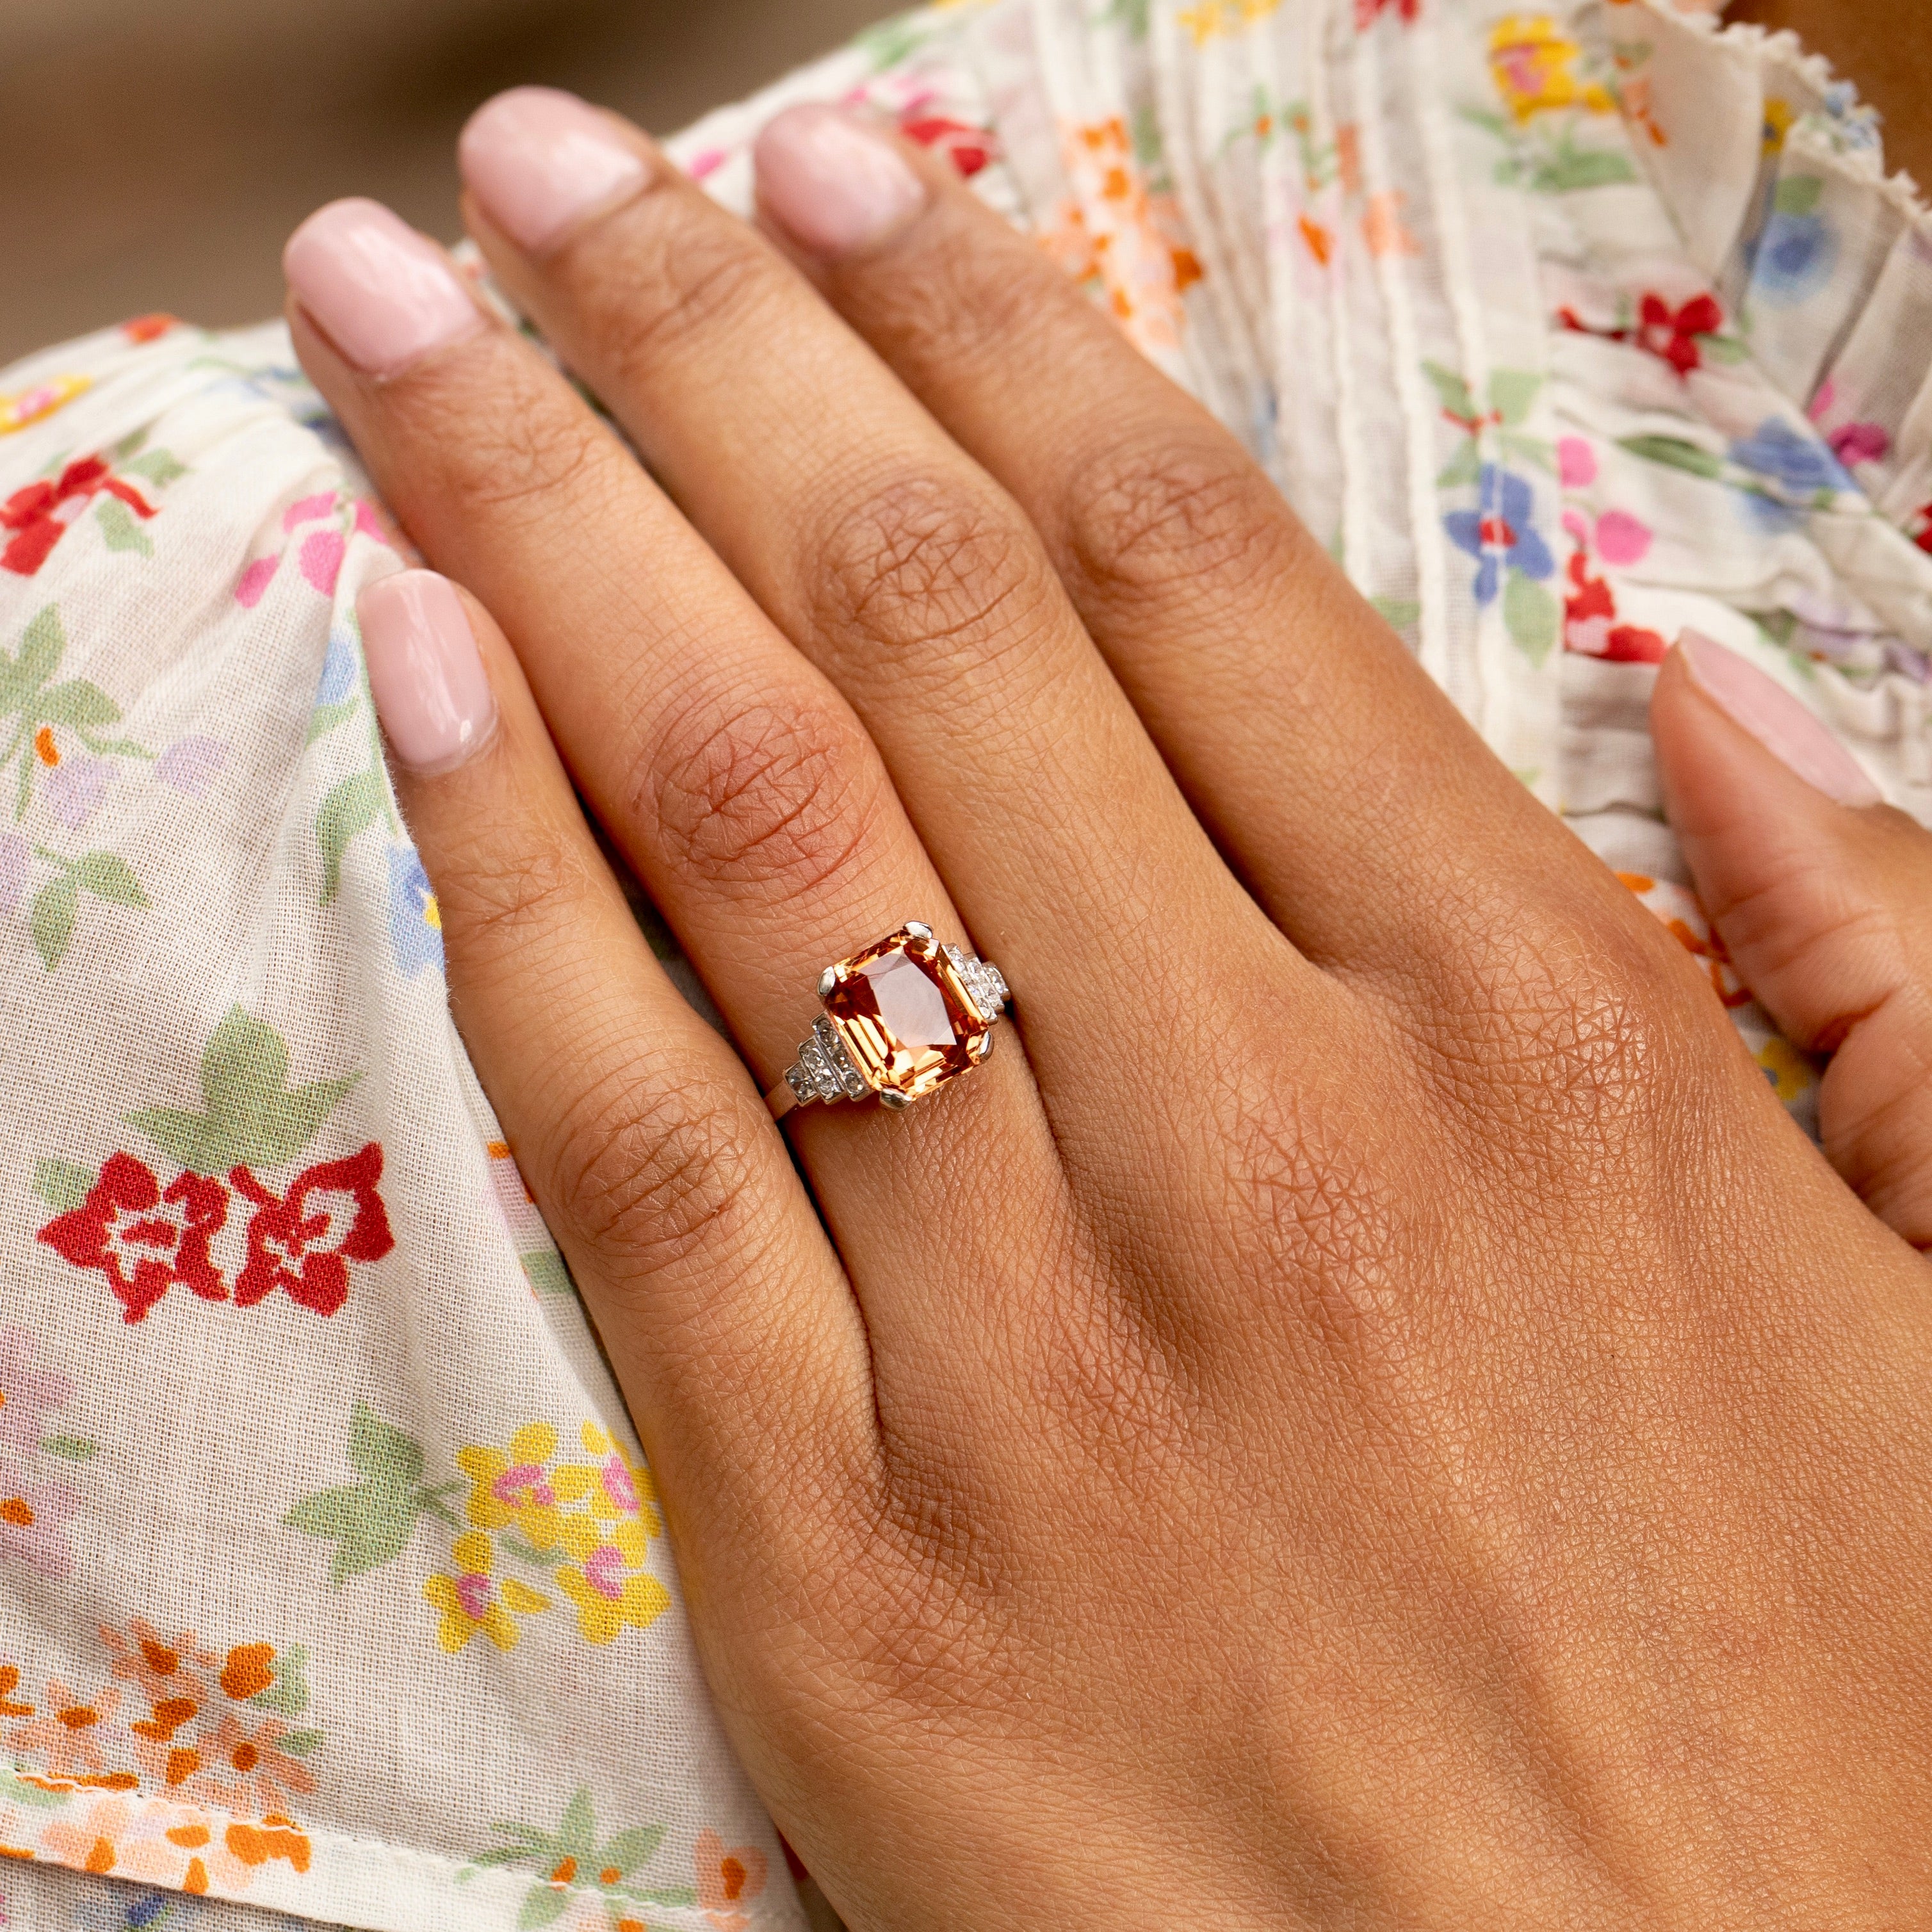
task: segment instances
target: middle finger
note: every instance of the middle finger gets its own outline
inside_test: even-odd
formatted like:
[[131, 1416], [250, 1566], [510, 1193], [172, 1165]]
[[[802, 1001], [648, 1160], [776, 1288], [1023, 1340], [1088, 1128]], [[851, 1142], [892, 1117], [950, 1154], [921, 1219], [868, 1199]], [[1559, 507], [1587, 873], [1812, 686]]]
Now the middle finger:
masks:
[[[462, 142], [469, 223], [502, 283], [608, 406], [709, 543], [786, 633], [840, 687], [878, 744], [920, 836], [980, 937], [1028, 994], [1028, 1046], [1052, 1104], [1061, 1067], [1077, 1067], [1080, 1091], [1118, 1108], [1118, 1082], [1142, 1079], [1150, 1018], [1200, 1010], [1204, 979], [1239, 984], [1244, 960], [1293, 976], [1298, 963], [1223, 866], [1073, 609], [1029, 520], [764, 238], [716, 206], [628, 125], [567, 96], [528, 88], [498, 98], [473, 119]], [[1194, 952], [1190, 935], [1213, 934], [1215, 958]], [[610, 186], [628, 162], [628, 189]]]

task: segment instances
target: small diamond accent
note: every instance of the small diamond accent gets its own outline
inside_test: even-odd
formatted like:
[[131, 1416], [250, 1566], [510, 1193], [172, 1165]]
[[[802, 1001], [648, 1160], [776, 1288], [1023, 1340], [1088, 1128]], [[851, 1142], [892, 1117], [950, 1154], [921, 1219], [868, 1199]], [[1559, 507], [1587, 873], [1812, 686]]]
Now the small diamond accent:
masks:
[[801, 1065], [795, 1064], [788, 1070], [785, 1078], [800, 1105], [808, 1105], [817, 1098], [816, 1089], [809, 1076]]
[[838, 1080], [846, 1097], [856, 1100], [863, 1098], [870, 1090], [868, 1082], [851, 1059], [842, 1039], [829, 1019], [821, 1016], [814, 1024], [814, 1038], [832, 1074]]
[[957, 946], [948, 946], [944, 950], [946, 957], [982, 1018], [991, 1024], [1002, 1018], [1004, 1004], [1010, 994], [1006, 982], [997, 968]]
[[837, 1100], [842, 1093], [842, 1082], [829, 1063], [815, 1039], [801, 1044], [798, 1064], [813, 1084], [818, 1098], [827, 1102]]

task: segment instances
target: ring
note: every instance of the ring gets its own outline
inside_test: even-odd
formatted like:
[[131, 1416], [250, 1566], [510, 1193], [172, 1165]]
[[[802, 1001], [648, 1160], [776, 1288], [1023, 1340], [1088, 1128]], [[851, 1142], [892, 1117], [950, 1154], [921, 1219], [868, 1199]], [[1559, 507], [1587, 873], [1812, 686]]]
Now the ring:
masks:
[[878, 1097], [884, 1106], [901, 1111], [985, 1060], [993, 1048], [992, 1033], [1011, 994], [999, 969], [959, 946], [939, 945], [929, 925], [912, 922], [820, 974], [818, 992], [824, 1010], [784, 1078], [766, 1097], [775, 1120], [802, 1105]]

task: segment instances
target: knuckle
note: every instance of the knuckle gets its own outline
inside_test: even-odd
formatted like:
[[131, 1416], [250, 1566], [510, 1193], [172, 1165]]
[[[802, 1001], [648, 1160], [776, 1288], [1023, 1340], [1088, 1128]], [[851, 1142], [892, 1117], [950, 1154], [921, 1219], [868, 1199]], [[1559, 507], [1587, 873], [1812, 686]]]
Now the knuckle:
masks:
[[859, 864], [872, 844], [884, 798], [882, 777], [861, 728], [836, 701], [814, 694], [786, 704], [766, 697], [717, 703], [675, 722], [648, 756], [640, 814], [658, 827], [668, 858], [707, 888], [791, 897], [818, 892]]
[[593, 324], [622, 374], [636, 379], [680, 356], [687, 346], [711, 346], [720, 329], [769, 338], [776, 333], [772, 309], [784, 288], [781, 266], [753, 235], [705, 202], [694, 202], [682, 187], [668, 184], [642, 196], [615, 236], [618, 245], [599, 247], [586, 279]]
[[816, 561], [818, 628], [836, 643], [856, 644], [868, 653], [918, 652], [944, 660], [956, 652], [981, 663], [1009, 640], [1027, 634], [1039, 610], [1046, 573], [1034, 538], [1018, 515], [982, 488], [926, 471], [896, 474], [860, 492], [830, 522]]
[[1168, 429], [1156, 437], [1136, 438], [1102, 454], [1075, 488], [1070, 508], [1068, 547], [1073, 568], [1090, 590], [1106, 598], [1131, 602], [1214, 584], [1238, 586], [1281, 558], [1292, 529], [1286, 506], [1264, 475], [1216, 431]]
[[550, 1191], [565, 1220], [598, 1254], [616, 1285], [656, 1276], [688, 1260], [733, 1252], [752, 1220], [756, 1171], [742, 1096], [726, 1089], [704, 1070], [656, 1066], [600, 1082], [579, 1097], [558, 1133], [549, 1160]]
[[475, 407], [473, 392], [438, 400], [428, 421], [415, 426], [417, 446], [436, 452], [440, 494], [470, 514], [487, 513], [497, 528], [549, 521], [558, 518], [560, 501], [566, 505], [602, 489], [598, 472], [619, 452], [608, 431], [573, 398], [530, 380], [526, 370], [506, 408], [500, 403], [484, 411]]

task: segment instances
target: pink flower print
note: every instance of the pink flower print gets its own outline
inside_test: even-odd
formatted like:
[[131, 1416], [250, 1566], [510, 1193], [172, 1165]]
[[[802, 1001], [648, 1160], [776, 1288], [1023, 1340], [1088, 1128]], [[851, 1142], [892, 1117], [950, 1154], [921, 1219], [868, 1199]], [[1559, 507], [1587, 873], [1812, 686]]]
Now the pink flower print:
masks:
[[1559, 481], [1565, 490], [1586, 488], [1596, 480], [1598, 466], [1594, 449], [1588, 440], [1573, 435], [1560, 438], [1558, 445]]
[[1604, 561], [1614, 566], [1626, 566], [1639, 563], [1647, 554], [1653, 540], [1651, 530], [1637, 518], [1622, 511], [1613, 510], [1605, 512], [1598, 520], [1596, 529], [1596, 548]]
[[325, 596], [333, 596], [346, 550], [346, 540], [339, 530], [326, 530], [313, 533], [304, 539], [300, 548], [298, 562], [302, 574], [312, 586]]
[[109, 1685], [90, 1700], [76, 1694], [62, 1679], [49, 1678], [38, 1717], [8, 1732], [5, 1741], [16, 1754], [38, 1756], [46, 1774], [51, 1778], [70, 1780], [106, 1772], [100, 1742], [104, 1730], [118, 1712], [122, 1694], [118, 1686]]
[[764, 1852], [753, 1846], [727, 1847], [716, 1831], [707, 1828], [699, 1834], [694, 1851], [698, 1901], [716, 1932], [740, 1932], [751, 1923], [744, 1906], [764, 1894], [767, 1879], [767, 1862]]
[[16, 908], [25, 893], [31, 874], [31, 852], [26, 841], [16, 834], [0, 832], [0, 915], [9, 914]]
[[520, 1510], [529, 1506], [554, 1507], [558, 1499], [543, 1465], [519, 1464], [506, 1468], [490, 1484], [490, 1494], [510, 1508]]
[[686, 170], [689, 178], [694, 182], [701, 182], [725, 165], [730, 157], [728, 151], [722, 148], [703, 150], [692, 159]]
[[612, 1504], [624, 1516], [640, 1515], [642, 1505], [629, 1470], [622, 1456], [614, 1454], [602, 1466], [602, 1480], [604, 1490]]
[[40, 790], [42, 799], [56, 819], [70, 830], [80, 830], [100, 808], [113, 772], [110, 761], [69, 752], [48, 773]]
[[75, 1386], [67, 1377], [34, 1367], [34, 1340], [28, 1333], [16, 1328], [0, 1330], [0, 1441], [29, 1451], [38, 1448], [50, 1417], [72, 1400]]
[[235, 600], [245, 608], [252, 609], [258, 605], [278, 570], [280, 560], [278, 556], [269, 556], [256, 559], [246, 567], [236, 586]]
[[74, 1568], [74, 1556], [66, 1534], [66, 1526], [79, 1513], [82, 1499], [64, 1484], [20, 1483], [9, 1472], [0, 1468], [0, 1556], [11, 1556], [44, 1575], [58, 1579], [70, 1575]]
[[230, 750], [222, 742], [202, 736], [190, 736], [178, 740], [162, 752], [156, 764], [156, 776], [160, 782], [197, 800], [203, 796], [208, 784], [225, 766]]
[[1848, 424], [1829, 432], [1826, 440], [1840, 461], [1848, 466], [1883, 459], [1891, 448], [1891, 438], [1883, 426], [1876, 422], [1865, 422]]

